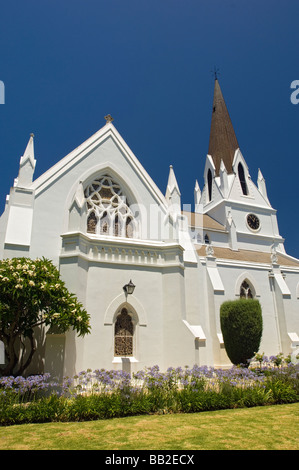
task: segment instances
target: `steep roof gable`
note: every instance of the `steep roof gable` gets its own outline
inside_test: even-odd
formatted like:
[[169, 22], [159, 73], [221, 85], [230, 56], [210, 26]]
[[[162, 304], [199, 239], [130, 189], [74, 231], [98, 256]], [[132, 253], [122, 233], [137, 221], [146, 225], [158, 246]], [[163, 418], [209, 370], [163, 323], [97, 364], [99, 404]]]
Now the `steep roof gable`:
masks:
[[99, 130], [49, 169], [34, 181], [30, 187], [35, 190], [36, 195], [45, 190], [50, 185], [86, 157], [91, 152], [108, 139], [111, 138], [123, 154], [125, 159], [128, 161], [145, 185], [153, 195], [158, 203], [167, 206], [165, 197], [144, 168], [118, 132], [112, 123], [107, 121], [106, 125]]

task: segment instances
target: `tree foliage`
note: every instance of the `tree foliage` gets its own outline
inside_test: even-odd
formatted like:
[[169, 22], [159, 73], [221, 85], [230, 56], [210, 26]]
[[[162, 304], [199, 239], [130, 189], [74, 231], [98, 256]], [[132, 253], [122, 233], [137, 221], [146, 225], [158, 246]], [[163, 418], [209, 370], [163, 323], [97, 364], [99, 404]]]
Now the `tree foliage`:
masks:
[[33, 356], [36, 349], [36, 341], [34, 337], [34, 330], [44, 325], [50, 327], [56, 327], [63, 333], [72, 327], [79, 335], [84, 335], [90, 332], [89, 316], [74, 294], [70, 293], [61, 279], [58, 270], [51, 261], [44, 258], [33, 260], [29, 258], [14, 258], [0, 261], [0, 339], [4, 344], [5, 348], [6, 364], [0, 371], [1, 375], [21, 375], [31, 362]]
[[240, 299], [233, 301], [227, 301], [222, 304], [220, 310], [220, 315], [221, 327], [225, 348], [228, 356], [232, 363], [236, 365], [241, 364], [248, 365], [248, 361], [258, 352], [262, 335], [263, 326], [262, 317], [262, 311], [259, 301], [255, 299]]

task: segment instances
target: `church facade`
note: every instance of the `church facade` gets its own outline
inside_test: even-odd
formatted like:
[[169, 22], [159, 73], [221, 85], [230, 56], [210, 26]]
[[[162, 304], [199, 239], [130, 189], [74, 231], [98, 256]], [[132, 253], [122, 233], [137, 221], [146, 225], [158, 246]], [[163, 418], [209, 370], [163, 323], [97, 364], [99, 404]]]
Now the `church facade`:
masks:
[[220, 306], [226, 300], [253, 297], [260, 301], [263, 314], [263, 333], [260, 350], [267, 355], [298, 353], [299, 340], [299, 261], [285, 252], [284, 241], [279, 232], [276, 212], [268, 199], [265, 180], [259, 169], [257, 184], [252, 181], [247, 164], [241, 152], [218, 81], [215, 81], [209, 148], [204, 169], [204, 186], [201, 190], [196, 180], [194, 192], [194, 208], [184, 207], [174, 170], [171, 166], [165, 195], [161, 192], [113, 125], [111, 116], [106, 116], [106, 125], [34, 181], [35, 160], [33, 134], [20, 161], [19, 173], [9, 194], [0, 222], [0, 259], [24, 256], [49, 258], [58, 266], [62, 277], [70, 291], [75, 293], [91, 316], [91, 334], [79, 339], [74, 333], [44, 332], [32, 373], [43, 372], [70, 376], [83, 370], [101, 368], [134, 371], [158, 364], [161, 369], [195, 364], [222, 367], [231, 365], [224, 348], [220, 325]]

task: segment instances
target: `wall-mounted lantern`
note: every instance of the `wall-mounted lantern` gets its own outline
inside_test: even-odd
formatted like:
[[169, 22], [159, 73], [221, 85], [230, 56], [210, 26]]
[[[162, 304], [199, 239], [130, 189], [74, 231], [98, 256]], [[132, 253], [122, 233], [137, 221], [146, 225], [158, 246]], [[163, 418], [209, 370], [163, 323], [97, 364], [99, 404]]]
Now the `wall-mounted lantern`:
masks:
[[126, 294], [126, 295], [133, 294], [134, 290], [136, 286], [132, 283], [132, 280], [130, 280], [130, 282], [123, 287], [123, 289]]

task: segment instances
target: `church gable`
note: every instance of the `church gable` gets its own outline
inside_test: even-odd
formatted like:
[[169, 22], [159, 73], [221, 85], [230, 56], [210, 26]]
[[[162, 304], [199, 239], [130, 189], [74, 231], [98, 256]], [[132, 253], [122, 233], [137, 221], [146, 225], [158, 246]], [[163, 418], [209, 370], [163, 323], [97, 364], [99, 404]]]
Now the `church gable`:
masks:
[[136, 157], [117, 131], [115, 127], [109, 122], [97, 132], [37, 179], [32, 186], [35, 190], [36, 196], [67, 175], [71, 176], [74, 181], [74, 177], [84, 181], [95, 175], [97, 171], [110, 167], [122, 177], [124, 181], [130, 181], [130, 185], [133, 184], [134, 176], [138, 175], [138, 179], [142, 181], [143, 187], [147, 188], [147, 192], [154, 198], [155, 202], [165, 205], [165, 199], [160, 191]]
[[[105, 126], [33, 182], [19, 178], [12, 189], [7, 209], [7, 223], [3, 230], [6, 245], [18, 245], [18, 248], [26, 246], [26, 252], [31, 249], [32, 255], [42, 256], [45, 252], [44, 246], [47, 246], [47, 257], [57, 258], [62, 234], [72, 231], [79, 231], [91, 236], [113, 236], [127, 238], [149, 238], [149, 232], [148, 215], [154, 207], [154, 216], [162, 226], [170, 223], [167, 218], [168, 205], [163, 195], [111, 123], [107, 122]], [[22, 192], [30, 193], [30, 218], [27, 214], [29, 209], [20, 199]], [[162, 233], [155, 233], [155, 240], [163, 239]], [[26, 218], [26, 230], [18, 225]], [[16, 199], [18, 207], [14, 207]], [[17, 239], [13, 233], [19, 234]]]
[[229, 199], [242, 202], [249, 205], [255, 205], [268, 208], [272, 208], [270, 204], [267, 197], [265, 197], [259, 187], [253, 182], [250, 174], [249, 169], [243, 156], [239, 148], [235, 154], [233, 165], [234, 177], [230, 188], [229, 195]]

